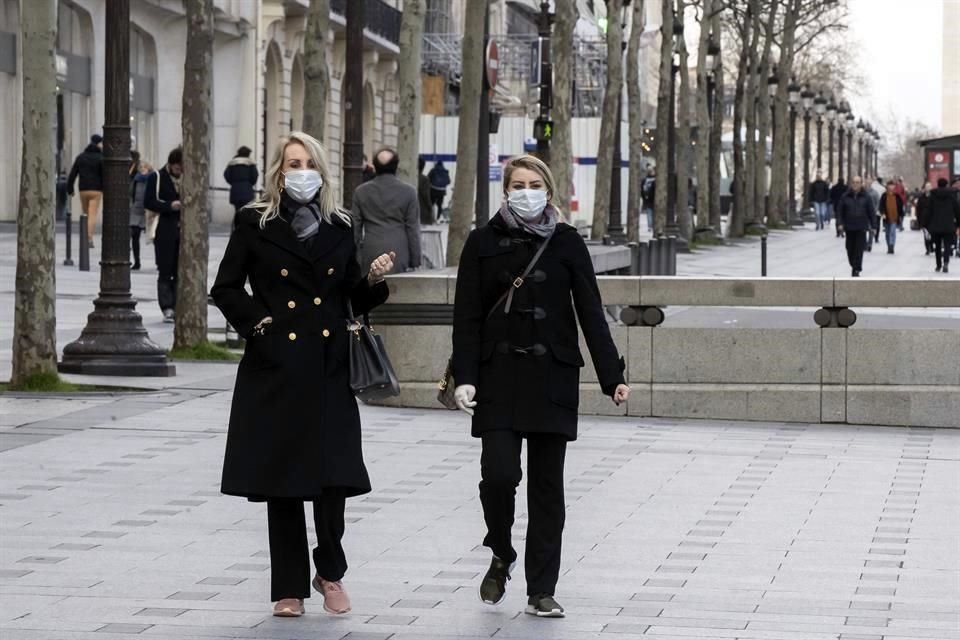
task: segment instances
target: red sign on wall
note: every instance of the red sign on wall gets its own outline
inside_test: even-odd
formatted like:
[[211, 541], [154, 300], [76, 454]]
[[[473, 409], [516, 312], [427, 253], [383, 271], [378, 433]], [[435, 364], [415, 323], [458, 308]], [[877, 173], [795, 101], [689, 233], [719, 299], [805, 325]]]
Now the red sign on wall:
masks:
[[928, 150], [926, 153], [926, 167], [927, 179], [935, 189], [939, 179], [943, 178], [949, 181], [950, 177], [950, 152], [946, 150]]

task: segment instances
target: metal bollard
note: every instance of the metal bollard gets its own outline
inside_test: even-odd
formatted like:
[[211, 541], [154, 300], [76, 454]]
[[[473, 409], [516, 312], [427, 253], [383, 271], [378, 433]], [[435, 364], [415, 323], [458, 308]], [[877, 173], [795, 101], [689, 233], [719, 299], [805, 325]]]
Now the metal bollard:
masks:
[[639, 242], [628, 242], [627, 246], [630, 251], [631, 260], [630, 260], [629, 275], [638, 275], [639, 271], [638, 257], [639, 255]]
[[670, 237], [667, 239], [666, 254], [665, 260], [666, 262], [666, 267], [663, 275], [676, 276], [676, 271], [677, 245], [675, 237]]
[[649, 245], [645, 242], [639, 244], [637, 259], [637, 275], [649, 275]]
[[66, 257], [63, 263], [64, 266], [73, 266], [74, 264], [72, 257], [72, 215], [68, 206], [64, 211], [65, 223]]
[[766, 278], [767, 274], [767, 235], [765, 232], [761, 237], [761, 276]]
[[90, 271], [89, 258], [89, 242], [87, 228], [87, 221], [88, 217], [86, 213], [82, 213], [79, 220], [79, 245], [78, 249], [79, 267], [79, 271]]

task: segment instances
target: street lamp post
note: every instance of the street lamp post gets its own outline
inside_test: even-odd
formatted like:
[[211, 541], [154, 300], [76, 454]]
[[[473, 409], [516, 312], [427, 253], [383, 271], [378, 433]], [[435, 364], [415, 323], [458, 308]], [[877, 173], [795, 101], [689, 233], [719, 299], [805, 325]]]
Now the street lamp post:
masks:
[[875, 171], [878, 171], [879, 167], [878, 165], [879, 159], [879, 145], [881, 138], [878, 132], [874, 131], [874, 143], [873, 147], [874, 157], [873, 159]]
[[809, 197], [811, 144], [810, 137], [810, 124], [813, 106], [815, 98], [815, 94], [807, 87], [801, 92], [801, 98], [804, 111], [803, 117], [804, 121], [803, 169], [802, 197], [803, 207], [803, 212], [805, 216], [810, 206]]
[[834, 148], [833, 150], [835, 124], [837, 113], [837, 108], [833, 96], [831, 96], [826, 112], [826, 117], [828, 124], [828, 160], [827, 179], [828, 183], [832, 184], [834, 179], [833, 177], [834, 171]]
[[789, 200], [788, 221], [792, 224], [796, 224], [800, 221], [796, 213], [796, 130], [797, 110], [801, 97], [802, 87], [796, 83], [795, 79], [791, 79], [791, 82], [788, 88], [788, 95], [790, 114], [790, 130], [789, 135], [790, 139], [789, 184]]
[[[621, 187], [622, 158], [621, 149], [622, 103], [623, 90], [618, 91], [616, 124], [615, 126], [612, 171], [610, 184], [609, 215], [607, 232], [608, 240], [611, 244], [624, 244], [627, 239], [622, 220]], [[624, 29], [620, 30], [622, 35], [625, 31], [625, 18], [629, 0], [625, 0], [620, 18]], [[626, 43], [621, 34], [621, 57], [626, 47]]]
[[853, 114], [851, 109], [848, 109], [846, 120], [847, 152], [848, 150], [847, 165], [847, 170], [848, 182], [853, 178], [853, 135], [856, 128], [856, 118]]
[[[837, 167], [838, 177], [843, 177], [844, 173], [844, 133], [846, 118], [849, 108], [845, 100], [841, 100], [838, 105], [836, 126], [838, 143], [838, 158]], [[846, 175], [847, 181], [850, 178], [849, 171]]]
[[364, 57], [363, 52], [364, 30], [366, 23], [366, 2], [347, 2], [346, 10], [345, 70], [343, 84], [344, 111], [343, 160], [343, 183], [342, 198], [344, 209], [351, 209], [354, 191], [363, 182], [363, 113], [364, 91]]
[[863, 153], [865, 124], [861, 118], [856, 125], [858, 153], [858, 164], [857, 162], [858, 170], [862, 176], [864, 173], [864, 157]]
[[130, 82], [129, 67], [130, 41], [130, 0], [114, 0], [105, 16], [105, 71], [104, 100], [105, 116], [103, 150], [104, 206], [100, 284], [100, 291], [80, 337], [65, 347], [59, 371], [67, 373], [133, 376], [175, 376], [175, 366], [167, 360], [164, 349], [151, 341], [136, 310], [136, 300], [130, 292], [129, 221], [130, 117], [129, 112]]
[[824, 116], [827, 105], [827, 100], [824, 96], [822, 90], [818, 94], [814, 102], [814, 107], [816, 115], [817, 135], [816, 158], [816, 165], [818, 172], [822, 164], [822, 131]]
[[[535, 125], [535, 137], [537, 141], [537, 156], [546, 164], [550, 165], [550, 147], [553, 125], [551, 117], [553, 83], [552, 78], [552, 53], [551, 32], [554, 15], [550, 13], [550, 2], [543, 0], [540, 5], [540, 13], [538, 17], [538, 35], [541, 53], [539, 90], [540, 94], [538, 119]], [[489, 35], [489, 23], [486, 31]], [[489, 5], [487, 10], [489, 22]]]
[[[712, 133], [702, 137], [707, 140], [709, 146], [708, 153], [711, 159], [709, 164], [711, 168], [705, 182], [700, 188], [707, 188], [710, 195], [708, 199], [708, 210], [698, 217], [699, 225], [695, 233], [698, 238], [714, 242], [718, 240], [720, 225], [715, 226], [712, 215], [713, 201], [713, 194], [717, 193], [719, 187], [716, 183], [718, 175], [714, 173], [714, 156], [719, 150], [715, 148], [712, 138]], [[708, 119], [706, 125], [712, 131], [716, 122], [714, 118], [718, 117], [722, 119], [722, 113], [717, 113], [715, 108], [714, 101], [716, 97], [716, 73], [721, 51], [719, 45], [711, 34], [708, 38], [705, 60], [707, 87], [707, 109]]]
[[687, 249], [686, 240], [680, 235], [677, 212], [677, 173], [676, 126], [676, 93], [677, 75], [680, 70], [678, 43], [678, 38], [683, 35], [683, 23], [675, 17], [673, 24], [673, 50], [668, 111], [670, 115], [670, 122], [668, 128], [668, 174], [667, 179], [668, 189], [667, 218], [665, 232], [667, 236], [675, 238], [677, 250], [682, 251]]

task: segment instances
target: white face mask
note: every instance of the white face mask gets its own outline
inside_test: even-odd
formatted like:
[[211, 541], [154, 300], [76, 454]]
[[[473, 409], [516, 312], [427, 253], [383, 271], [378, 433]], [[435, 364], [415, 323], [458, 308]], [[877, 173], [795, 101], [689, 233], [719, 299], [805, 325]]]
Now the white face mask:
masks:
[[322, 177], [318, 171], [311, 169], [306, 169], [302, 170], [294, 170], [284, 173], [284, 190], [289, 194], [291, 198], [300, 203], [305, 204], [311, 202], [314, 198], [323, 184]]
[[546, 191], [538, 189], [521, 189], [508, 192], [507, 197], [507, 202], [511, 211], [524, 220], [530, 222], [537, 220], [542, 214], [547, 204], [547, 195]]

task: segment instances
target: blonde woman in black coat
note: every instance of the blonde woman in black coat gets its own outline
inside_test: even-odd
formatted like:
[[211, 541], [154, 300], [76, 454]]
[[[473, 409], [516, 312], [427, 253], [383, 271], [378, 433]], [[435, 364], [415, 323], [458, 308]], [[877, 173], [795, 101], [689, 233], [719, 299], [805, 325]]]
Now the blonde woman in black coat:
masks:
[[[345, 499], [371, 491], [362, 455], [360, 422], [356, 401], [349, 386], [347, 300], [359, 315], [387, 300], [388, 290], [383, 278], [393, 267], [392, 254], [380, 255], [363, 272], [357, 261], [350, 216], [336, 207], [324, 149], [315, 138], [296, 131], [280, 142], [266, 177], [265, 198], [240, 211], [211, 293], [224, 316], [248, 341], [239, 367], [230, 418], [222, 480], [222, 492], [267, 503], [274, 615], [295, 617], [304, 614], [303, 600], [310, 595], [310, 568], [303, 502], [312, 502], [318, 543], [312, 554], [317, 573], [311, 583], [324, 598], [324, 610], [335, 615], [350, 611], [350, 602], [341, 580], [348, 567], [343, 548]], [[244, 287], [249, 279], [252, 295]]]
[[[483, 544], [491, 549], [494, 557], [479, 589], [482, 602], [499, 604], [517, 554], [511, 543], [516, 488], [521, 478], [521, 445], [528, 441], [528, 522], [525, 563], [528, 599], [526, 613], [542, 617], [563, 617], [564, 611], [553, 596], [559, 575], [564, 518], [563, 469], [567, 442], [576, 440], [580, 368], [585, 364], [579, 348], [577, 325], [578, 318], [603, 390], [617, 404], [627, 400], [630, 390], [624, 383], [623, 364], [610, 333], [588, 249], [575, 228], [560, 221], [558, 211], [550, 204], [555, 190], [553, 177], [547, 165], [528, 155], [510, 160], [503, 173], [504, 204], [487, 225], [470, 233], [460, 258], [454, 307], [453, 368], [458, 406], [472, 416], [472, 436], [482, 438], [480, 497], [487, 529]], [[546, 246], [527, 278], [520, 277], [545, 241]], [[512, 290], [511, 298], [500, 297]]]

